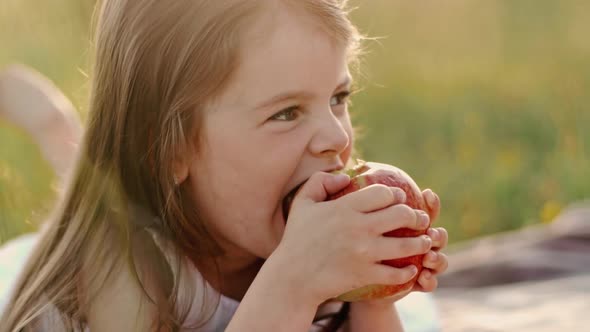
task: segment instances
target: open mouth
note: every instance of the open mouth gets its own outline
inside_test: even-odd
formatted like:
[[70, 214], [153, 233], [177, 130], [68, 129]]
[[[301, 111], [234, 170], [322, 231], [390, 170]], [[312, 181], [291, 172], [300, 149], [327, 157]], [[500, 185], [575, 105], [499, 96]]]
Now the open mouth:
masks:
[[291, 190], [285, 197], [283, 200], [282, 205], [282, 210], [285, 223], [287, 222], [287, 219], [294, 199], [299, 190], [303, 185], [306, 181], [304, 181]]

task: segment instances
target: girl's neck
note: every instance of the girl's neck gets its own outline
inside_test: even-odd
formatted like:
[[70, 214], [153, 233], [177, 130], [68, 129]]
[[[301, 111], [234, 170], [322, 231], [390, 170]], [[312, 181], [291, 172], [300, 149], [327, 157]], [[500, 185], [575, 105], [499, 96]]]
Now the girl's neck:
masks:
[[207, 282], [216, 290], [225, 296], [236, 300], [240, 302], [265, 261], [260, 258], [252, 257], [250, 260], [243, 257], [222, 256], [214, 259], [199, 263], [197, 267]]

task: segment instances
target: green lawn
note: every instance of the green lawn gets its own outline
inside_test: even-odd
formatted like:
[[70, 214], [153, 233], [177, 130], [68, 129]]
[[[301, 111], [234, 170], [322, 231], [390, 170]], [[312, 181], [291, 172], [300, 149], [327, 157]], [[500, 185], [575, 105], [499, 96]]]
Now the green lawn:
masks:
[[[575, 201], [590, 197], [590, 37], [590, 2], [545, 0], [476, 2], [470, 1], [404, 1], [373, 0], [353, 2], [361, 6], [352, 16], [363, 32], [379, 39], [368, 43], [369, 52], [364, 59], [363, 76], [359, 81], [364, 90], [355, 97], [353, 111], [356, 124], [364, 129], [359, 145], [365, 159], [391, 163], [405, 169], [421, 186], [433, 188], [442, 197], [443, 209], [439, 222], [450, 230], [452, 241], [518, 228], [528, 224], [550, 221], [560, 209]], [[3, 0], [0, 4], [0, 67], [13, 62], [22, 62], [36, 68], [55, 81], [73, 101], [84, 119], [86, 105], [89, 28], [92, 0]], [[0, 243], [35, 226], [49, 210], [55, 197], [52, 187], [53, 176], [34, 145], [20, 131], [0, 123]]]

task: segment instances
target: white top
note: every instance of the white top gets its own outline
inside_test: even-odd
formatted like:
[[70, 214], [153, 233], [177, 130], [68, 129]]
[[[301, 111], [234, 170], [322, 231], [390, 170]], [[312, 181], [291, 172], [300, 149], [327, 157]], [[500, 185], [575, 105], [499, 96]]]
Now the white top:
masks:
[[[37, 234], [28, 234], [8, 242], [0, 248], [0, 313], [3, 311], [15, 281], [23, 266], [37, 239]], [[406, 331], [411, 332], [437, 332], [441, 330], [436, 304], [431, 294], [414, 292], [397, 302], [396, 306]], [[230, 321], [237, 309], [240, 302], [217, 293], [211, 286], [205, 282], [196, 268], [192, 265], [186, 276], [194, 279], [206, 285], [204, 292], [201, 286], [195, 295], [192, 307], [186, 322], [188, 326], [195, 323], [200, 316], [200, 306], [198, 302], [207, 299], [214, 301], [219, 297], [219, 304], [208, 323], [198, 331], [207, 332], [223, 331]], [[309, 331], [318, 331], [319, 327], [312, 326]], [[156, 240], [165, 252], [163, 244]]]

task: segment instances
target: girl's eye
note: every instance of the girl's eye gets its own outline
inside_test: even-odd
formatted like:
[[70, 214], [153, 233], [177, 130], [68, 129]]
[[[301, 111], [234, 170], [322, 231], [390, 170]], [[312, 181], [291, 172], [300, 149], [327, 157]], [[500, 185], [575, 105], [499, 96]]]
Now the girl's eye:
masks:
[[332, 107], [344, 104], [347, 102], [348, 98], [350, 95], [351, 94], [350, 91], [346, 91], [342, 92], [333, 96], [330, 100], [330, 106]]
[[292, 121], [296, 119], [298, 117], [299, 113], [299, 106], [292, 106], [280, 111], [272, 116], [269, 120], [282, 121]]

